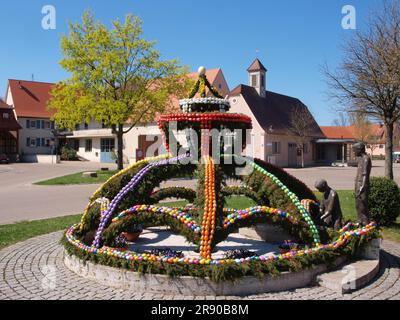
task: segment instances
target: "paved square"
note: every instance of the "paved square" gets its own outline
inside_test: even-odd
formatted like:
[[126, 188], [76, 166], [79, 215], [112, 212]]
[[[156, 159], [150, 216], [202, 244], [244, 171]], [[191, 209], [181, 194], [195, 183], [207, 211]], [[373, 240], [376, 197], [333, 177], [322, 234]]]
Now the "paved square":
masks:
[[62, 232], [56, 232], [38, 237], [11, 246], [0, 251], [0, 278], [4, 280], [0, 282], [0, 300], [22, 299], [35, 300], [58, 300], [93, 299], [97, 300], [108, 299], [130, 300], [134, 299], [143, 300], [161, 299], [160, 300], [189, 298], [193, 299], [250, 299], [315, 300], [335, 300], [368, 299], [384, 300], [389, 299], [400, 300], [400, 245], [384, 240], [382, 244], [380, 272], [376, 278], [367, 286], [350, 294], [343, 295], [331, 290], [317, 286], [281, 292], [242, 297], [235, 296], [213, 297], [197, 296], [189, 297], [148, 294], [142, 294], [134, 291], [111, 288], [83, 278], [66, 268], [63, 261], [63, 249], [59, 242]]

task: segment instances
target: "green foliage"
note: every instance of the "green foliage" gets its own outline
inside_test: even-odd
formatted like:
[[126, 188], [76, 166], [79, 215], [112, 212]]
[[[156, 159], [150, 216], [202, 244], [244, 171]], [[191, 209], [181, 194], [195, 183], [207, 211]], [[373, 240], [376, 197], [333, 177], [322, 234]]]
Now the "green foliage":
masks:
[[65, 229], [78, 222], [80, 215], [74, 215], [68, 216], [41, 220], [31, 221], [23, 221], [12, 224], [8, 224], [0, 225], [0, 249], [12, 244], [40, 235]]
[[218, 98], [223, 98], [223, 97], [218, 90], [218, 89], [213, 86], [208, 80], [206, 76], [207, 75], [200, 75], [198, 80], [197, 80], [189, 94], [189, 98], [194, 98], [194, 96], [198, 93], [199, 93], [201, 97], [206, 97], [206, 88], [208, 88], [213, 95]]
[[49, 105], [51, 109], [56, 109], [55, 118], [60, 127], [73, 128], [77, 123], [88, 122], [93, 119], [108, 126], [123, 124], [129, 119], [133, 122], [152, 120], [155, 112], [163, 110], [168, 104], [170, 94], [178, 94], [185, 89], [186, 69], [179, 67], [176, 60], [160, 60], [160, 54], [154, 47], [155, 42], [142, 39], [142, 22], [139, 18], [128, 14], [122, 24], [118, 19], [112, 23], [112, 28], [108, 29], [103, 23], [96, 21], [90, 12], [85, 12], [82, 23], [69, 23], [70, 34], [62, 38], [61, 45], [63, 56], [60, 65], [73, 76], [70, 79], [57, 85], [52, 92], [52, 98]]
[[380, 225], [385, 226], [393, 224], [400, 215], [400, 190], [396, 183], [392, 180], [387, 178], [381, 177], [372, 177], [370, 183], [369, 206], [371, 213], [371, 218], [375, 221]]
[[61, 150], [60, 159], [66, 161], [76, 160], [77, 158], [77, 151], [75, 150], [71, 147], [67, 145], [64, 145]]
[[106, 171], [99, 170], [97, 173], [97, 177], [83, 177], [81, 172], [76, 173], [55, 178], [34, 183], [38, 185], [64, 185], [87, 184], [106, 182], [105, 181], [117, 172], [115, 171]]
[[259, 195], [251, 189], [246, 187], [240, 186], [225, 186], [221, 191], [224, 195], [226, 197], [234, 195], [242, 195], [252, 200], [254, 204], [269, 206], [269, 200], [265, 197], [259, 197]]
[[184, 199], [189, 201], [190, 203], [194, 203], [193, 202], [196, 197], [196, 192], [193, 190], [189, 188], [179, 187], [168, 187], [155, 191], [151, 196], [151, 203], [149, 204], [154, 204], [159, 202], [165, 199], [170, 198]]
[[245, 276], [254, 276], [261, 279], [266, 276], [270, 276], [274, 277], [278, 276], [283, 272], [295, 272], [306, 269], [312, 268], [316, 265], [324, 263], [330, 265], [340, 256], [346, 256], [351, 258], [356, 250], [372, 239], [379, 236], [379, 232], [375, 231], [367, 236], [351, 238], [346, 246], [340, 248], [334, 251], [328, 250], [307, 255], [296, 257], [289, 260], [277, 260], [264, 262], [258, 261], [253, 261], [241, 264], [235, 263], [230, 263], [218, 265], [167, 264], [169, 263], [140, 261], [130, 261], [98, 254], [88, 253], [75, 247], [64, 239], [62, 241], [67, 251], [70, 255], [74, 255], [83, 260], [112, 267], [122, 268], [141, 273], [160, 274], [164, 274], [171, 277], [190, 276], [203, 278], [207, 277], [216, 282], [231, 281], [233, 282]]
[[[160, 54], [154, 47], [154, 42], [143, 39], [142, 21], [131, 14], [127, 15], [124, 22], [117, 20], [112, 22], [112, 26], [109, 30], [105, 24], [95, 20], [91, 12], [85, 12], [82, 23], [69, 23], [69, 36], [63, 36], [61, 42], [62, 56], [61, 65], [67, 72], [71, 74], [71, 78], [54, 86], [49, 103], [49, 109], [56, 111], [54, 118], [57, 124], [61, 128], [73, 129], [77, 124], [94, 120], [116, 131], [119, 141], [126, 132], [139, 123], [153, 121], [155, 113], [163, 111], [173, 104], [171, 96], [182, 96], [188, 91], [189, 81], [187, 75], [187, 69], [179, 66], [177, 60], [161, 60]], [[123, 125], [129, 121], [131, 127], [124, 130]], [[118, 148], [118, 154], [122, 156], [122, 143]], [[117, 162], [122, 166], [122, 158]]]
[[308, 199], [316, 201], [317, 200], [315, 195], [309, 187], [301, 181], [281, 168], [274, 165], [265, 161], [259, 159], [255, 159], [254, 162], [258, 165], [277, 177], [283, 184], [287, 186], [289, 190], [296, 194], [300, 200], [304, 199]]

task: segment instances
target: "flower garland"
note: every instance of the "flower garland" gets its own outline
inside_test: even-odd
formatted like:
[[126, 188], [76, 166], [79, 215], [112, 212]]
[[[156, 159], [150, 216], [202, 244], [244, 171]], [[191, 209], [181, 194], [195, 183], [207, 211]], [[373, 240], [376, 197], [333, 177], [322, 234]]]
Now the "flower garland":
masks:
[[113, 181], [118, 178], [126, 174], [133, 169], [143, 164], [158, 160], [163, 159], [170, 157], [170, 155], [168, 154], [164, 154], [156, 157], [151, 157], [141, 160], [122, 170], [117, 173], [111, 177], [101, 186], [94, 192], [90, 198], [89, 204], [88, 204], [83, 213], [79, 226], [79, 230], [82, 231], [85, 226], [85, 219], [87, 216], [91, 207], [96, 199], [99, 195], [104, 189], [106, 187]]
[[154, 167], [166, 165], [172, 162], [176, 162], [188, 156], [189, 155], [185, 154], [180, 156], [166, 159], [155, 162], [150, 163], [138, 172], [125, 187], [124, 186], [111, 202], [108, 207], [106, 212], [104, 213], [104, 217], [101, 221], [97, 230], [93, 244], [96, 248], [100, 246], [100, 237], [109, 219], [120, 202], [125, 196], [129, 192], [138, 185], [145, 175]]
[[169, 114], [160, 116], [158, 122], [160, 129], [162, 129], [165, 122], [184, 122], [182, 121], [192, 122], [203, 123], [211, 121], [226, 122], [238, 122], [242, 123], [251, 124], [251, 118], [245, 115], [240, 114], [226, 113], [192, 113], [184, 114], [181, 113], [177, 114]]
[[[168, 124], [171, 122], [177, 122], [179, 125], [178, 130], [200, 124], [200, 129], [210, 130], [214, 127], [220, 129], [221, 122], [228, 128], [235, 128], [240, 125], [242, 129], [252, 129], [252, 121], [250, 117], [241, 114], [219, 113], [180, 113], [178, 114], [173, 114], [161, 115], [158, 120], [157, 123], [163, 139], [166, 150], [170, 153], [171, 152], [169, 142], [168, 129], [169, 131]], [[203, 149], [209, 145], [209, 141], [203, 145], [203, 139], [200, 145]]]
[[205, 184], [204, 182], [205, 190], [205, 202], [203, 220], [201, 230], [200, 257], [206, 259], [211, 259], [212, 242], [214, 235], [216, 220], [216, 207], [217, 209], [215, 190], [215, 164], [213, 158], [207, 155], [204, 158], [206, 168], [205, 169]]
[[100, 221], [103, 220], [103, 219], [108, 208], [110, 204], [110, 200], [107, 198], [103, 197], [95, 200], [95, 202], [100, 204]]
[[192, 230], [195, 234], [200, 232], [200, 227], [196, 224], [195, 220], [191, 217], [189, 213], [185, 212], [185, 210], [191, 211], [187, 208], [158, 207], [151, 205], [137, 205], [120, 213], [114, 218], [112, 220], [113, 223], [120, 221], [123, 218], [131, 215], [145, 212], [146, 213], [159, 213], [168, 215], [178, 220], [184, 224], [187, 228]]
[[202, 111], [202, 112], [213, 111], [226, 112], [230, 110], [230, 105], [229, 100], [212, 97], [205, 98], [199, 98], [185, 99], [179, 100], [179, 104], [181, 109], [184, 113], [188, 113]]
[[[137, 205], [120, 213], [112, 219], [112, 223], [115, 223], [119, 221], [123, 218], [134, 214], [145, 213], [160, 213], [168, 215], [182, 222], [187, 228], [192, 230], [195, 233], [199, 233], [203, 228], [197, 225], [197, 224], [187, 211], [193, 211], [195, 208], [183, 208], [161, 207], [150, 205]], [[224, 219], [222, 227], [226, 229], [231, 225], [235, 224], [237, 220], [245, 220], [259, 214], [268, 214], [289, 220], [292, 224], [296, 224], [297, 220], [290, 213], [274, 208], [262, 206], [255, 207], [239, 210], [224, 208], [224, 212], [231, 213]], [[204, 218], [203, 225], [207, 225], [207, 221], [211, 219]], [[214, 230], [206, 226], [210, 234]], [[214, 223], [214, 228], [215, 230], [215, 221]]]
[[[289, 220], [292, 224], [296, 224], [296, 219], [289, 213], [277, 209], [264, 206], [256, 206], [258, 207], [249, 208], [241, 210], [235, 211], [227, 216], [224, 220], [223, 228], [226, 229], [231, 225], [235, 224], [237, 220], [245, 220], [255, 215], [260, 214], [269, 214], [273, 216], [277, 216], [281, 218], [285, 218]], [[227, 209], [227, 212], [230, 212], [230, 209]]]
[[319, 205], [318, 203], [313, 200], [309, 199], [305, 199], [301, 200], [302, 207], [303, 206], [306, 210], [306, 211], [310, 213], [310, 205], [312, 204]]
[[198, 92], [202, 98], [206, 96], [206, 94], [205, 90], [207, 86], [208, 88], [215, 97], [219, 98], [223, 98], [221, 94], [219, 92], [208, 80], [205, 74], [200, 74], [198, 79], [194, 85], [189, 95], [189, 98], [193, 98]]
[[130, 261], [142, 261], [159, 262], [171, 264], [206, 264], [217, 265], [230, 263], [231, 264], [235, 263], [240, 264], [247, 263], [251, 261], [259, 261], [264, 262], [282, 260], [289, 260], [296, 257], [316, 254], [322, 252], [330, 250], [336, 250], [346, 245], [351, 238], [359, 237], [370, 233], [377, 228], [377, 224], [373, 222], [368, 225], [354, 230], [349, 230], [342, 233], [337, 240], [329, 244], [323, 245], [317, 245], [316, 247], [299, 250], [295, 250], [282, 254], [277, 254], [256, 256], [238, 259], [215, 259], [199, 257], [187, 258], [188, 257], [176, 258], [165, 256], [159, 256], [143, 253], [137, 253], [130, 251], [122, 251], [114, 248], [106, 247], [98, 248], [94, 246], [88, 246], [83, 243], [74, 237], [74, 231], [77, 229], [78, 225], [74, 225], [67, 230], [66, 235], [67, 241], [75, 247], [80, 250], [98, 255], [105, 255], [109, 257], [113, 257], [123, 259]]
[[245, 161], [255, 169], [255, 170], [268, 177], [285, 193], [296, 207], [308, 225], [313, 236], [314, 243], [318, 244], [320, 241], [319, 234], [317, 229], [308, 212], [305, 208], [301, 203], [298, 197], [285, 186], [277, 177], [247, 158], [236, 155], [232, 156], [239, 157]]

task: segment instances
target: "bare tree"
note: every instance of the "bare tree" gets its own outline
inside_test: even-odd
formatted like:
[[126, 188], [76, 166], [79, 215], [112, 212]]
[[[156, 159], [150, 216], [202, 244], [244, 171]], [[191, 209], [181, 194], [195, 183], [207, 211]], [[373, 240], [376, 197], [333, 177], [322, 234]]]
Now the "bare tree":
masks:
[[354, 135], [357, 140], [366, 144], [370, 142], [374, 133], [373, 126], [369, 120], [367, 118], [365, 114], [357, 113], [351, 115], [351, 119], [350, 122], [353, 127], [354, 131]]
[[338, 113], [339, 117], [333, 120], [332, 124], [335, 126], [348, 126], [349, 124], [349, 120], [346, 112], [340, 112]]
[[396, 1], [386, 1], [382, 10], [371, 16], [366, 32], [357, 31], [352, 38], [346, 42], [344, 49], [345, 57], [337, 69], [332, 73], [326, 65], [324, 70], [332, 97], [340, 103], [347, 112], [358, 114], [363, 114], [369, 118], [381, 121], [385, 127], [385, 174], [388, 178], [393, 179], [393, 162], [392, 158], [393, 148], [393, 133], [394, 125], [400, 118], [400, 105], [399, 101], [400, 89], [400, 4]]
[[301, 153], [301, 165], [304, 169], [305, 164], [304, 157], [304, 152], [305, 146], [313, 135], [313, 130], [315, 123], [315, 121], [312, 115], [307, 108], [303, 107], [295, 107], [292, 112], [290, 116], [290, 126], [288, 129], [288, 133], [292, 136], [296, 143], [297, 147]]

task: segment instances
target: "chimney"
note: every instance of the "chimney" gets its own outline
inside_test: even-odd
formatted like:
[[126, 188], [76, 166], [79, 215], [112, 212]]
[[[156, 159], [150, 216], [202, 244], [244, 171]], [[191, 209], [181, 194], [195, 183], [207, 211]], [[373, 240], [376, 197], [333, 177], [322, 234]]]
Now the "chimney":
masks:
[[265, 97], [266, 95], [266, 74], [267, 70], [263, 65], [259, 59], [255, 59], [248, 69], [247, 69], [249, 80], [249, 86], [254, 87], [258, 93], [261, 97]]

